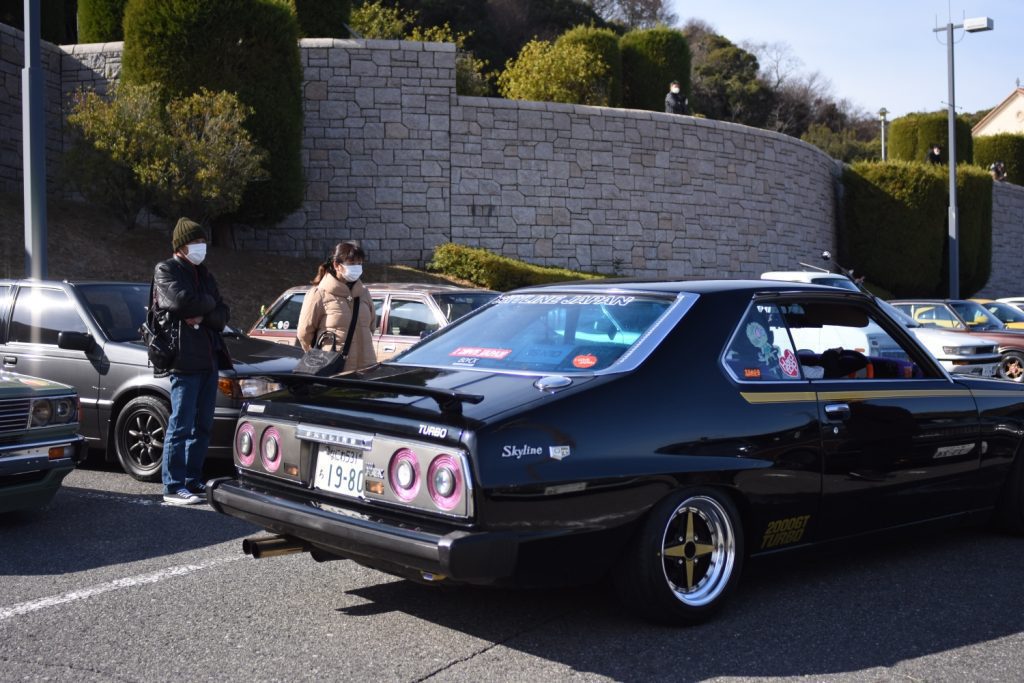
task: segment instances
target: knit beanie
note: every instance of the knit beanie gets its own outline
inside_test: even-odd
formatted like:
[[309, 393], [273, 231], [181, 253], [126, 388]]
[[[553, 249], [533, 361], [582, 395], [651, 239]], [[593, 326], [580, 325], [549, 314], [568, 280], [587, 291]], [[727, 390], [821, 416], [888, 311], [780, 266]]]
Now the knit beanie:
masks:
[[206, 239], [206, 235], [201, 226], [195, 222], [185, 217], [181, 217], [178, 221], [174, 229], [172, 239], [172, 249], [176, 252], [189, 243], [199, 239]]

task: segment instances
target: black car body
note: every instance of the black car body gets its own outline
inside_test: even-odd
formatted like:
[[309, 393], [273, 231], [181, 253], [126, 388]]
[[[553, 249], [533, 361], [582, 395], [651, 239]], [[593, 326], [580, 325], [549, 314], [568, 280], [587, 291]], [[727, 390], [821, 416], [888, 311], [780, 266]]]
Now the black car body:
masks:
[[[540, 584], [598, 578], [610, 573], [626, 602], [647, 616], [674, 623], [696, 622], [711, 615], [733, 590], [745, 557], [941, 519], [998, 514], [1016, 532], [1023, 528], [1021, 444], [1024, 428], [1024, 387], [997, 380], [950, 375], [910, 334], [863, 294], [813, 285], [763, 281], [609, 282], [549, 285], [512, 292], [432, 336], [392, 361], [349, 375], [325, 379], [274, 377], [285, 389], [246, 403], [234, 440], [237, 477], [210, 481], [207, 497], [216, 510], [259, 524], [277, 536], [246, 541], [245, 550], [254, 556], [306, 549], [317, 559], [347, 558], [405, 577], [475, 584]], [[877, 325], [903, 353], [874, 357], [843, 349], [794, 347], [793, 332], [829, 326], [859, 328]]]
[[43, 507], [54, 497], [64, 479], [84, 457], [86, 452], [83, 438], [77, 434], [79, 413], [78, 397], [71, 387], [42, 379], [0, 371], [0, 513]]
[[[4, 369], [42, 377], [70, 385], [78, 391], [82, 405], [80, 430], [90, 447], [105, 449], [108, 459], [116, 458], [127, 472], [140, 480], [159, 480], [164, 434], [169, 414], [170, 381], [167, 377], [155, 378], [139, 334], [139, 327], [145, 319], [150, 283], [0, 280], [0, 348]], [[235, 423], [244, 397], [266, 391], [264, 380], [253, 377], [265, 372], [290, 372], [302, 352], [277, 344], [251, 339], [232, 329], [224, 334], [235, 369], [221, 372], [209, 457], [230, 458]]]

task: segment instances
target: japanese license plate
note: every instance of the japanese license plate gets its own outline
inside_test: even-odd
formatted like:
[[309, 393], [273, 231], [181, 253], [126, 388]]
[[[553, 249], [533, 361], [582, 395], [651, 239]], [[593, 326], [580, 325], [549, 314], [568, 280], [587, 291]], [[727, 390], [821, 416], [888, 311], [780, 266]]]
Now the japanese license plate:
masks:
[[364, 478], [364, 466], [362, 456], [360, 452], [353, 450], [325, 444], [320, 444], [317, 456], [317, 462], [314, 480], [314, 488], [349, 497], [361, 498], [363, 494]]

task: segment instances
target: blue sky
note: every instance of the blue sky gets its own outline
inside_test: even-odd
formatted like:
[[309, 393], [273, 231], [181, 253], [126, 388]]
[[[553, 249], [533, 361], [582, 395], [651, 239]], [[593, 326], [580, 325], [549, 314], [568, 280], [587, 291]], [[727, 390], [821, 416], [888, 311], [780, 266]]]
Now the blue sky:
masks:
[[953, 4], [960, 0], [718, 0], [714, 1], [668, 0], [671, 9], [683, 24], [690, 18], [701, 18], [733, 42], [781, 42], [790, 45], [792, 55], [802, 61], [801, 72], [818, 71], [831, 82], [834, 97], [848, 99], [856, 106], [874, 114], [884, 106], [893, 118], [913, 111], [934, 111], [947, 107], [947, 47], [931, 29], [968, 18], [987, 16], [994, 20], [994, 31], [967, 34], [957, 30], [954, 46], [955, 76], [955, 105], [961, 114], [994, 107], [1014, 90], [1018, 77], [1024, 87], [1024, 0], [967, 0], [967, 4]]

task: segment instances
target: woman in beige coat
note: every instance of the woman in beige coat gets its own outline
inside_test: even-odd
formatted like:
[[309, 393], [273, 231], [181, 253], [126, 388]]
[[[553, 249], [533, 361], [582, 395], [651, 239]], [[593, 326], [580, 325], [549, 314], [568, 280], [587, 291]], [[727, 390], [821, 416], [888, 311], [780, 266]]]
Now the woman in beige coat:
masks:
[[[298, 321], [297, 338], [304, 351], [308, 350], [324, 331], [333, 333], [337, 341], [337, 351], [342, 350], [351, 322], [354, 303], [358, 297], [359, 312], [344, 371], [356, 370], [376, 363], [372, 334], [375, 327], [375, 312], [370, 293], [360, 280], [365, 253], [356, 243], [343, 242], [336, 245], [332, 258], [319, 266], [317, 275], [312, 282], [315, 286], [306, 293]], [[321, 347], [330, 349], [330, 337]]]

